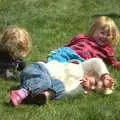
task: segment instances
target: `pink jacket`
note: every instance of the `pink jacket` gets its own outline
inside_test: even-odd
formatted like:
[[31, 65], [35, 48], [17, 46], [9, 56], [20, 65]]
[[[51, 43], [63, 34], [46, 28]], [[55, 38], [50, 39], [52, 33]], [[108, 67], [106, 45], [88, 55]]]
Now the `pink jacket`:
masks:
[[98, 45], [94, 40], [93, 38], [87, 35], [83, 34], [78, 34], [80, 35], [75, 36], [67, 46], [67, 47], [71, 47], [77, 54], [85, 59], [96, 58], [100, 58], [104, 60], [106, 62], [110, 64], [112, 64], [113, 67], [120, 69], [120, 62], [116, 59], [114, 50], [112, 46], [108, 44], [109, 45], [102, 46]]

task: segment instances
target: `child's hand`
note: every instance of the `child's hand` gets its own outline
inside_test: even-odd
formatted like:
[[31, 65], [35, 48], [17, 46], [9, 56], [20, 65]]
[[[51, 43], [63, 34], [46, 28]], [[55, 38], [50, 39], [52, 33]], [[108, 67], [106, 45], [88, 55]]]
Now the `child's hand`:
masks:
[[91, 76], [87, 75], [83, 77], [85, 78], [82, 79], [82, 84], [85, 91], [85, 93], [87, 93], [92, 92], [95, 88], [95, 86], [96, 82], [95, 77], [94, 77], [90, 75]]
[[97, 85], [96, 90], [98, 91], [105, 92], [103, 93], [107, 95], [112, 93], [114, 88], [114, 83], [112, 78], [109, 74], [105, 74], [105, 75], [101, 77], [101, 79], [97, 81]]
[[114, 88], [114, 83], [112, 77], [108, 74], [107, 74], [102, 77], [102, 78], [105, 88], [115, 89]]

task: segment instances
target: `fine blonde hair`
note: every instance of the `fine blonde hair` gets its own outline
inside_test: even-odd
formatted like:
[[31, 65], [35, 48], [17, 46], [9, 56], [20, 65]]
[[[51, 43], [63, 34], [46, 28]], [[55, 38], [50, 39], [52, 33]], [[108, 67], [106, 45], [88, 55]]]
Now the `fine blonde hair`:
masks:
[[3, 31], [0, 43], [0, 49], [2, 49], [3, 47], [3, 49], [8, 51], [8, 52], [14, 56], [21, 57], [25, 57], [29, 54], [31, 47], [31, 37], [27, 31], [23, 28], [21, 28], [17, 26], [10, 26], [8, 27], [4, 30]]
[[98, 18], [91, 26], [89, 30], [89, 33], [88, 33], [91, 37], [93, 35], [97, 28], [98, 29], [108, 30], [109, 34], [111, 38], [111, 42], [110, 40], [111, 45], [117, 45], [120, 41], [120, 34], [118, 28], [113, 20], [109, 17], [105, 16], [102, 16]]

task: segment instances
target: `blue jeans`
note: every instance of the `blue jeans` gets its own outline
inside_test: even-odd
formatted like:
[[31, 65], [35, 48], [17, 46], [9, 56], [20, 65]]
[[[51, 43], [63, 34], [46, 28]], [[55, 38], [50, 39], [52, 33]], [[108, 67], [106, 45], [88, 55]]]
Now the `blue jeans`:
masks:
[[36, 95], [39, 94], [39, 93], [49, 89], [53, 89], [51, 90], [55, 91], [56, 95], [56, 99], [57, 97], [58, 99], [62, 97], [64, 93], [64, 87], [63, 83], [59, 80], [55, 80], [51, 79], [50, 74], [49, 75], [48, 71], [44, 65], [40, 63], [35, 63], [30, 65], [29, 65], [25, 68], [21, 74], [21, 88], [23, 88], [27, 90], [32, 94]]
[[83, 58], [78, 55], [76, 55], [78, 54], [69, 47], [65, 47], [57, 49], [53, 51], [52, 50], [48, 57], [48, 62], [53, 61], [51, 60], [56, 60], [60, 62], [68, 62], [73, 59], [79, 60], [81, 62], [85, 61], [84, 60], [84, 58]]

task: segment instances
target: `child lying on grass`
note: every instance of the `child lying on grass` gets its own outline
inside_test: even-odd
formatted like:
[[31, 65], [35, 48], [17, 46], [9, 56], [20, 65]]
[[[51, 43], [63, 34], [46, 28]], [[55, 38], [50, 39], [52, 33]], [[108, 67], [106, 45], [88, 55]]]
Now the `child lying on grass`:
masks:
[[[84, 62], [78, 64], [70, 63], [61, 63], [56, 61], [52, 61], [47, 63], [42, 62], [38, 62], [27, 66], [23, 71], [21, 74], [21, 80], [20, 89], [16, 90], [12, 90], [10, 93], [10, 99], [13, 105], [15, 106], [19, 106], [29, 95], [32, 96], [33, 101], [35, 101], [35, 104], [41, 104], [41, 101], [45, 101], [49, 99], [60, 99], [65, 96], [68, 95], [72, 95], [78, 93], [88, 93], [93, 91], [97, 91], [101, 92], [105, 94], [112, 94], [114, 85], [113, 80], [110, 76], [108, 71], [104, 63], [101, 59], [97, 58], [93, 58], [88, 60]], [[94, 76], [90, 73], [94, 71]]]
[[48, 57], [48, 62], [54, 60], [56, 60], [60, 62], [68, 62], [69, 60], [76, 59], [83, 61], [92, 58], [100, 58], [105, 62], [111, 65], [115, 68], [120, 69], [120, 62], [116, 57], [116, 53], [117, 51], [115, 50], [117, 47], [120, 40], [120, 33], [118, 28], [115, 22], [115, 21], [110, 18], [106, 16], [101, 16], [95, 20], [91, 26], [89, 30], [88, 34], [78, 34], [78, 35], [73, 37], [73, 38], [65, 47], [59, 48], [55, 50], [51, 51]]

